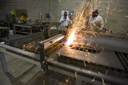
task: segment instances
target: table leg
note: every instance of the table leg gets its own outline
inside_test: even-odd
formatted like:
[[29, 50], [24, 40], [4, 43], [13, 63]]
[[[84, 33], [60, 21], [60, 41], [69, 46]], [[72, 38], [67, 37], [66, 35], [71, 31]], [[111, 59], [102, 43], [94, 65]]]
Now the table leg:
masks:
[[8, 71], [8, 70], [5, 59], [4, 55], [1, 51], [0, 53], [0, 58], [2, 67], [5, 73], [9, 72]]

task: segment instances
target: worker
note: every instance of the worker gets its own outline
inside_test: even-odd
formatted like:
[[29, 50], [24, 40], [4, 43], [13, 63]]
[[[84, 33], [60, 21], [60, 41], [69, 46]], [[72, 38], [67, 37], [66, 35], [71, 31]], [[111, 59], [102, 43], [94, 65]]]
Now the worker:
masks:
[[68, 29], [67, 29], [69, 25], [70, 21], [70, 19], [66, 11], [65, 10], [64, 14], [60, 19], [61, 24], [59, 28], [60, 32], [63, 32], [61, 33], [66, 34]]
[[14, 10], [11, 10], [11, 23], [16, 23], [16, 19], [15, 12]]
[[89, 25], [93, 27], [93, 30], [98, 30], [102, 31], [104, 28], [104, 23], [103, 19], [99, 14], [98, 10], [97, 9], [92, 12], [92, 16], [90, 16], [89, 23]]
[[22, 23], [26, 23], [26, 19], [24, 14], [23, 12], [20, 18], [20, 21], [22, 21]]
[[50, 23], [50, 21], [51, 17], [49, 13], [46, 13], [44, 19], [46, 23]]
[[60, 20], [61, 24], [61, 27], [66, 27], [67, 28], [70, 22], [70, 18], [68, 16], [66, 10], [64, 13], [64, 17], [63, 15]]

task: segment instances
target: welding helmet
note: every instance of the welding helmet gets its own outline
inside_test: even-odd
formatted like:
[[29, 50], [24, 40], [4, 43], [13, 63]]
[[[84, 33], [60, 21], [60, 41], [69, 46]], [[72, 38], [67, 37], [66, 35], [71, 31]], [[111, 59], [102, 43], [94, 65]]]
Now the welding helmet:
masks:
[[67, 16], [67, 12], [65, 10], [64, 15], [65, 16]]
[[93, 17], [97, 17], [98, 15], [98, 10], [96, 8], [94, 11], [93, 9], [92, 16]]
[[64, 19], [68, 18], [67, 17], [67, 12], [65, 10], [64, 15]]

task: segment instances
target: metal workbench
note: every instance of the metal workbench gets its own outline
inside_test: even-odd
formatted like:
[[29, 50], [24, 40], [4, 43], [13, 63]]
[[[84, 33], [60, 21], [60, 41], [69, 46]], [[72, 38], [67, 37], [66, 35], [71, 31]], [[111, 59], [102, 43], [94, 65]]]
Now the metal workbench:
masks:
[[[118, 57], [115, 53], [113, 54], [114, 51], [118, 52], [119, 51], [128, 53], [126, 52], [128, 51], [123, 51], [126, 50], [128, 49], [124, 46], [127, 46], [127, 40], [124, 40], [120, 41], [120, 39], [114, 39], [116, 40], [111, 39], [103, 38], [108, 40], [105, 41], [111, 42], [107, 47], [107, 49], [105, 46], [107, 52], [110, 52], [110, 53], [99, 52], [99, 55], [98, 53], [96, 54], [98, 58], [93, 59], [94, 56], [95, 58], [95, 54], [91, 53], [88, 52], [88, 54], [90, 54], [90, 59], [92, 59], [90, 63], [89, 62], [89, 67], [90, 67], [92, 63], [97, 63], [95, 66], [94, 64], [92, 65], [96, 68], [90, 70], [90, 68], [88, 70], [88, 67], [84, 67], [78, 66], [75, 64], [71, 64], [72, 61], [76, 63], [80, 64], [81, 60], [85, 60], [86, 61], [84, 54], [86, 54], [87, 52], [77, 52], [80, 50], [74, 50], [76, 51], [72, 54], [70, 54], [69, 50], [65, 49], [67, 50], [63, 51], [63, 44], [64, 42], [59, 42], [65, 37], [62, 35], [58, 35], [51, 38], [40, 42], [39, 44], [45, 45], [44, 46], [40, 52], [42, 53], [40, 54], [36, 54], [31, 52], [25, 51], [21, 49], [10, 46], [4, 44], [0, 44], [0, 47], [10, 50], [6, 52], [12, 55], [16, 54], [17, 56], [22, 57], [25, 59], [23, 60], [30, 59], [31, 63], [35, 63], [37, 65], [42, 66], [43, 59], [46, 59], [43, 57], [46, 57], [48, 64], [48, 69], [52, 70], [71, 77], [75, 79], [76, 81], [76, 85], [81, 85], [81, 82], [85, 81], [92, 82], [93, 77], [94, 78], [96, 79], [94, 83], [92, 84], [101, 85], [102, 83], [103, 78], [105, 82], [105, 85], [127, 85], [128, 82], [127, 75], [125, 74], [126, 69], [122, 66], [122, 62], [119, 62], [122, 60], [117, 59]], [[111, 69], [113, 73], [111, 74], [105, 74], [102, 72], [98, 71], [97, 66], [99, 66], [99, 69], [106, 69], [111, 68], [110, 71]], [[95, 43], [101, 43], [103, 36], [100, 41], [100, 39]], [[69, 61], [70, 60], [66, 58], [71, 58], [72, 56], [71, 62], [66, 62], [65, 64], [65, 61]], [[57, 58], [62, 58], [63, 62], [62, 62]], [[120, 50], [118, 50], [118, 47], [119, 47], [122, 46]], [[114, 46], [114, 49], [112, 50], [111, 47], [112, 46]], [[57, 46], [58, 50], [54, 50]], [[70, 49], [71, 51], [72, 53], [74, 49]], [[120, 46], [118, 46], [118, 42], [119, 44], [120, 42]], [[109, 47], [110, 45], [110, 51], [107, 51], [109, 50]], [[48, 51], [45, 53], [45, 49]], [[102, 45], [106, 44], [107, 46], [107, 43], [102, 44]], [[60, 54], [56, 54], [59, 52], [60, 52]], [[35, 61], [39, 63], [38, 64], [36, 63], [35, 62]], [[107, 67], [105, 67], [101, 66], [103, 65]], [[46, 55], [46, 53], [48, 54], [49, 56]], [[98, 60], [98, 59], [100, 59], [99, 63]], [[124, 56], [126, 59], [127, 57]], [[108, 60], [113, 59], [110, 61]], [[101, 61], [104, 60], [105, 62]], [[112, 69], [115, 68], [116, 66], [116, 69]], [[83, 56], [80, 55], [83, 54]], [[118, 56], [120, 57], [122, 57], [122, 56]], [[114, 59], [115, 61], [115, 62], [113, 61]], [[125, 71], [123, 71], [124, 69], [125, 69]], [[49, 49], [46, 48], [51, 48]], [[77, 55], [74, 54], [76, 53]], [[97, 36], [96, 38], [98, 38]], [[60, 45], [60, 47], [58, 46]], [[110, 56], [107, 56], [108, 55]], [[112, 57], [114, 58], [111, 58]]]

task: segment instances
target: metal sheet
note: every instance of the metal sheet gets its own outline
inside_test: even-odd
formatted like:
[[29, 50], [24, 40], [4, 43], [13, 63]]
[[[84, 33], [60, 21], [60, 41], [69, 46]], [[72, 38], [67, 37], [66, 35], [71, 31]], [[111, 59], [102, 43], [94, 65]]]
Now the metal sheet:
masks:
[[115, 54], [116, 53], [110, 52], [102, 52], [95, 54], [96, 53], [92, 53], [76, 50], [72, 49], [68, 46], [65, 45], [64, 47], [60, 49], [57, 53], [58, 55], [68, 57], [79, 60], [83, 61], [92, 62], [90, 63], [100, 64], [101, 65], [110, 67], [118, 69], [124, 70], [124, 68], [119, 60]]
[[128, 53], [128, 40], [122, 39], [118, 39], [106, 37], [98, 36], [94, 37], [96, 36], [88, 36], [90, 35], [86, 36], [81, 36], [77, 35], [76, 38], [76, 39], [80, 39], [76, 41], [79, 41], [78, 45], [79, 44], [82, 42], [84, 42], [85, 46], [87, 43], [90, 43], [90, 47], [91, 46], [95, 47], [99, 49], [100, 47], [100, 49], [104, 49], [114, 51]]

